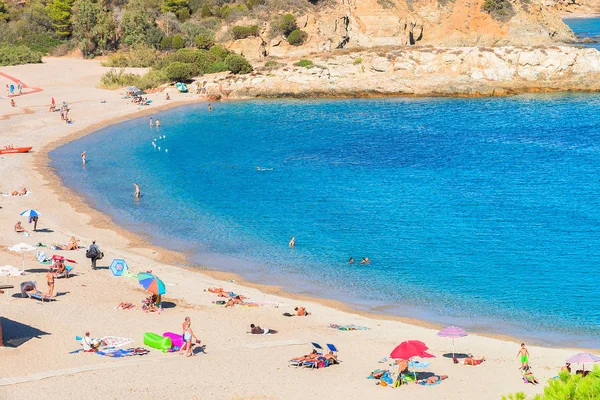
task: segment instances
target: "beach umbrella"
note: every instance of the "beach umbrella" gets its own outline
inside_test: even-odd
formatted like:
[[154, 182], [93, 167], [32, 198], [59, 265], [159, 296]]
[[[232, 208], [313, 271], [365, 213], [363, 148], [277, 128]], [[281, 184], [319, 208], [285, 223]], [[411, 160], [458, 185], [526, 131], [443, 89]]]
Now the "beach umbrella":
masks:
[[[414, 357], [427, 358], [435, 358], [435, 356], [426, 352], [428, 348], [425, 343], [417, 340], [409, 340], [401, 343], [390, 353], [390, 357], [396, 359], [401, 359], [409, 361]], [[416, 374], [413, 369], [413, 373], [416, 380]]]
[[55, 261], [61, 260], [62, 261], [66, 261], [68, 262], [77, 264], [77, 261], [70, 259], [66, 259], [64, 256], [60, 255], [55, 255], [57, 254], [53, 255], [51, 259]]
[[0, 267], [0, 276], [18, 276], [22, 275], [22, 272], [17, 268], [11, 265], [7, 265]]
[[116, 276], [122, 276], [124, 272], [128, 269], [128, 266], [125, 260], [121, 259], [113, 259], [113, 260], [109, 268], [115, 277]]
[[24, 273], [24, 253], [27, 251], [32, 251], [37, 249], [33, 246], [26, 243], [19, 243], [9, 247], [10, 251], [23, 253], [22, 254], [22, 269]]
[[146, 95], [147, 93], [141, 90], [136, 90], [138, 91], [134, 91], [133, 94], [136, 96]]
[[152, 274], [148, 273], [138, 273], [138, 281], [141, 286], [149, 292], [157, 295], [161, 295], [166, 293], [165, 285], [159, 278]]
[[455, 350], [455, 345], [454, 341], [456, 337], [457, 338], [468, 336], [467, 332], [462, 329], [463, 328], [452, 326], [450, 326], [443, 329], [437, 333], [437, 336], [443, 337], [452, 338], [452, 344], [453, 348], [452, 352], [453, 358], [454, 360]]
[[55, 100], [53, 96], [51, 100], [51, 105], [54, 106], [55, 104]]
[[28, 209], [30, 210], [26, 210], [20, 213], [19, 215], [25, 217], [33, 217], [40, 216], [41, 214], [41, 213], [34, 209]]
[[600, 357], [597, 356], [593, 354], [585, 352], [583, 352], [574, 355], [567, 359], [566, 363], [572, 364], [573, 363], [577, 363], [582, 364], [583, 368], [583, 371], [585, 371], [585, 363], [593, 363], [598, 362], [600, 361]]

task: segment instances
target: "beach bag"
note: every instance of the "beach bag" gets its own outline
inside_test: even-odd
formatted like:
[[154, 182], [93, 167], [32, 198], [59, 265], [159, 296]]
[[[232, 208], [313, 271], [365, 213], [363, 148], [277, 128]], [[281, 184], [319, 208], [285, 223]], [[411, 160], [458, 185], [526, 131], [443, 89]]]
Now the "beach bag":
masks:
[[86, 258], [90, 258], [89, 259], [93, 258], [97, 256], [97, 252], [93, 248], [89, 248], [86, 252]]
[[101, 250], [96, 257], [97, 260], [101, 260], [104, 256], [104, 254]]

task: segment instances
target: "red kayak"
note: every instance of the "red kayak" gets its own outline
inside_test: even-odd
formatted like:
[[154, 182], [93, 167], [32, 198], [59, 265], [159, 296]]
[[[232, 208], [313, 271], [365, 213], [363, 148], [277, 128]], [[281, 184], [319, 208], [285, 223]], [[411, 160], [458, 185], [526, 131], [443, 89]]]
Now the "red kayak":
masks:
[[33, 147], [15, 147], [13, 148], [0, 148], [0, 154], [4, 154], [21, 153], [25, 153], [29, 152], [32, 148]]

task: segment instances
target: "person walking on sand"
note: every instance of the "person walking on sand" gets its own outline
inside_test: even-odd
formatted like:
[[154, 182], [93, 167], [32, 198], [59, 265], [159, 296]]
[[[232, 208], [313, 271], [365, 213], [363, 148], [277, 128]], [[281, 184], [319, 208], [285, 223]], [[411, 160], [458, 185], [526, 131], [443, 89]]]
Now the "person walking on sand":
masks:
[[97, 245], [95, 240], [93, 240], [92, 244], [91, 244], [86, 253], [86, 257], [91, 259], [91, 266], [94, 271], [96, 268], [96, 263], [100, 256], [101, 252], [98, 245]]
[[141, 195], [140, 189], [138, 184], [134, 182], [135, 191], [134, 196], [137, 199], [139, 199]]
[[87, 156], [86, 151], [84, 151], [81, 153], [82, 163], [84, 166], [86, 163], [86, 158]]
[[517, 355], [517, 358], [520, 358], [521, 364], [521, 365], [520, 369], [523, 370], [524, 368], [528, 369], [529, 367], [528, 361], [529, 357], [529, 353], [527, 348], [526, 348], [524, 343], [521, 343], [521, 347]]
[[191, 322], [190, 317], [186, 317], [182, 325], [184, 343], [179, 352], [180, 356], [185, 348], [187, 357], [194, 356], [192, 349], [192, 338], [194, 338], [197, 344], [201, 342], [198, 339], [191, 328]]
[[151, 116], [149, 122], [149, 127], [152, 128], [153, 126], [153, 119]]
[[20, 81], [19, 81], [17, 85], [17, 89], [19, 93], [19, 95], [22, 95], [22, 85]]
[[292, 248], [296, 247], [295, 246], [295, 237], [292, 237], [289, 243], [289, 247]]
[[8, 98], [10, 95], [10, 89], [8, 83], [5, 87], [6, 91], [6, 97]]

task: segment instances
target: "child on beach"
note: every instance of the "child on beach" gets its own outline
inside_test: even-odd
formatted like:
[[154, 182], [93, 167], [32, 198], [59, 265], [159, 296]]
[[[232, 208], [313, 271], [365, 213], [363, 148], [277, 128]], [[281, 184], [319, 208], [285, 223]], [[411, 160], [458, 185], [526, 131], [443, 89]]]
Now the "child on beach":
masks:
[[520, 370], [525, 370], [529, 369], [528, 359], [529, 357], [529, 353], [527, 348], [526, 348], [524, 343], [521, 343], [521, 348], [517, 354], [517, 358], [521, 357], [520, 358], [521, 364]]

